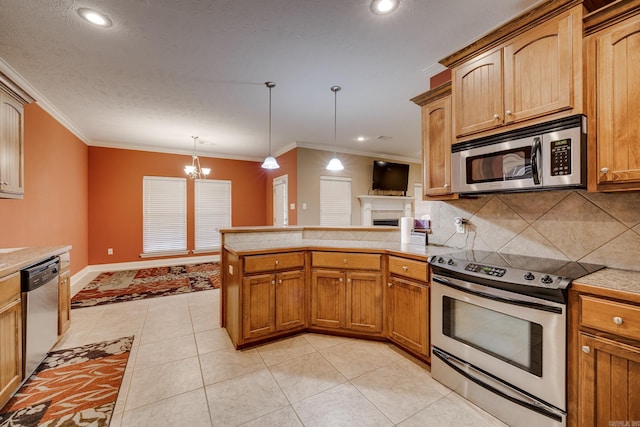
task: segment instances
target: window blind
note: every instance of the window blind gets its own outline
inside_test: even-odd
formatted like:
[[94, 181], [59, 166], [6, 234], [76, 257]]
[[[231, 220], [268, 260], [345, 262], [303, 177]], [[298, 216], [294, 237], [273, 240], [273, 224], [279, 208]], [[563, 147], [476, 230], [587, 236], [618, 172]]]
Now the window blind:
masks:
[[323, 226], [347, 226], [351, 225], [351, 178], [320, 176], [320, 224]]
[[219, 250], [221, 243], [220, 228], [227, 228], [231, 226], [231, 181], [225, 180], [195, 180], [195, 252], [201, 252]]
[[186, 178], [157, 177], [145, 176], [143, 180], [143, 256], [149, 256], [169, 254], [187, 254], [186, 201]]

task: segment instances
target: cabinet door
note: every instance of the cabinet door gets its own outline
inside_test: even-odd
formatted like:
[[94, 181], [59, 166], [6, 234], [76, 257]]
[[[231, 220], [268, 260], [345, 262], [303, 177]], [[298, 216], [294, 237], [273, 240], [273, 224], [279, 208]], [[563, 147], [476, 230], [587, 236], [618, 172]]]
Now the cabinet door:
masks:
[[67, 270], [60, 273], [58, 285], [58, 335], [61, 336], [67, 331], [71, 323], [70, 314], [70, 272]]
[[549, 21], [534, 28], [517, 37], [504, 47], [504, 115], [505, 123], [517, 122], [559, 111], [572, 108], [572, 100], [574, 76], [572, 71], [573, 63], [573, 54], [572, 43], [574, 31], [581, 31], [581, 27], [575, 28], [572, 14], [568, 12], [557, 18]]
[[640, 419], [640, 348], [630, 346], [606, 339], [580, 333], [579, 337], [581, 349], [579, 359], [579, 380], [578, 425], [584, 426], [632, 425]]
[[380, 333], [383, 329], [383, 289], [382, 274], [373, 272], [346, 272], [346, 328], [352, 330], [373, 333]]
[[389, 335], [390, 339], [407, 348], [424, 355], [429, 356], [429, 318], [428, 314], [429, 296], [429, 290], [428, 286], [417, 282], [391, 277], [389, 282], [388, 297], [390, 302], [389, 315]]
[[453, 69], [453, 90], [454, 96], [453, 105], [456, 136], [461, 136], [500, 126], [503, 124], [503, 109], [502, 62], [502, 50], [497, 50], [480, 56]]
[[597, 105], [597, 180], [598, 184], [609, 183], [639, 183], [633, 189], [640, 188], [640, 100], [640, 37], [640, 15], [636, 17], [607, 29], [596, 37], [596, 47], [597, 63], [589, 66], [596, 67]]
[[451, 111], [451, 96], [447, 96], [422, 107], [423, 139], [423, 190], [425, 195], [432, 196], [451, 194], [451, 152], [452, 134]]
[[23, 193], [23, 108], [21, 104], [6, 94], [0, 92], [0, 197], [20, 197]]
[[305, 326], [304, 306], [305, 308], [305, 278], [304, 271], [292, 271], [278, 274], [276, 278], [276, 330], [281, 331]]
[[311, 325], [326, 328], [340, 328], [344, 327], [345, 312], [345, 291], [344, 274], [342, 271], [326, 270], [316, 270], [312, 272], [311, 294]]
[[19, 274], [15, 274], [6, 279], [0, 280], [0, 409], [8, 401], [10, 397], [20, 384], [22, 380], [22, 315], [20, 295], [20, 278]]
[[248, 276], [243, 279], [243, 293], [242, 297], [243, 305], [243, 338], [246, 340], [261, 337], [275, 332], [275, 292], [276, 278], [274, 274], [265, 274], [263, 275]]

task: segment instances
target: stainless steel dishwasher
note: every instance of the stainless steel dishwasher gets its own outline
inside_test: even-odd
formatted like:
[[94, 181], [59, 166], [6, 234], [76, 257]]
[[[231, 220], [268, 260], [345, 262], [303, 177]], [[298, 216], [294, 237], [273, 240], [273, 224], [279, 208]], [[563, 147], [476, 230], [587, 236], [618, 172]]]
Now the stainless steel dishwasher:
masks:
[[23, 357], [24, 379], [28, 379], [57, 341], [58, 323], [58, 292], [59, 258], [55, 257], [27, 267], [21, 270], [21, 286], [23, 306]]

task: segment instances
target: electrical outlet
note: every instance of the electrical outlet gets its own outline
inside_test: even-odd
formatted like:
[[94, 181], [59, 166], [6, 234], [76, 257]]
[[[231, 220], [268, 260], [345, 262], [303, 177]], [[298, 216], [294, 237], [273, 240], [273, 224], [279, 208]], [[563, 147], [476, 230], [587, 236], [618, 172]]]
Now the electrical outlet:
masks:
[[107, 254], [109, 255], [113, 255], [113, 248], [107, 248]]
[[461, 233], [461, 234], [465, 233], [465, 228], [466, 220], [461, 217], [455, 217], [456, 234], [457, 233]]

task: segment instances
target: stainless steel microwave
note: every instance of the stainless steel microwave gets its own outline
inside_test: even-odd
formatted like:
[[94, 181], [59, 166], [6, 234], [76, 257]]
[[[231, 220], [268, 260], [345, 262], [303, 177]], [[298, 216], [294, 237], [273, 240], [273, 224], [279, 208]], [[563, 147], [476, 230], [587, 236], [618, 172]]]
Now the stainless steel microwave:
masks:
[[502, 192], [509, 192], [586, 187], [586, 116], [577, 115], [500, 134], [469, 141], [452, 144], [452, 189], [454, 193], [467, 194]]

